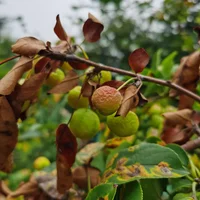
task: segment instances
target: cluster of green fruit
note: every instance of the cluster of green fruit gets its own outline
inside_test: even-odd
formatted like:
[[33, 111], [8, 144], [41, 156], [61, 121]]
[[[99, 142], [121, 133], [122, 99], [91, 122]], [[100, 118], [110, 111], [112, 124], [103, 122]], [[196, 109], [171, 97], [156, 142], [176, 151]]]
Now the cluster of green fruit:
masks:
[[[126, 117], [119, 116], [115, 117], [115, 113], [121, 105], [122, 100], [122, 96], [120, 92], [116, 89], [112, 87], [108, 86], [102, 86], [96, 89], [93, 94], [91, 98], [91, 104], [95, 111], [88, 108], [89, 104], [88, 98], [81, 96], [81, 86], [77, 86], [71, 90], [68, 95], [68, 105], [77, 110], [73, 114], [69, 124], [70, 129], [75, 136], [82, 139], [89, 139], [95, 136], [99, 130], [100, 124], [99, 115], [103, 115], [103, 116], [107, 117], [107, 124], [112, 133], [118, 136], [123, 137], [129, 136], [134, 134], [137, 132], [139, 125], [139, 121], [137, 116], [134, 112], [130, 111]], [[108, 79], [102, 81], [100, 80], [101, 83], [108, 81]], [[103, 78], [105, 73], [100, 76]], [[109, 79], [111, 80], [111, 74]], [[94, 77], [93, 82], [96, 78]]]

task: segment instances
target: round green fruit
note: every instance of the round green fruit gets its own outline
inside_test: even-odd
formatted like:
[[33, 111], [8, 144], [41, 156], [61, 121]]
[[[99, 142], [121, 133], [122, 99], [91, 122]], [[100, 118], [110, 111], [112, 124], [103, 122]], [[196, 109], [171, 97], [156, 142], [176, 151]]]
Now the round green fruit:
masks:
[[33, 164], [35, 169], [40, 170], [41, 170], [46, 167], [50, 165], [50, 161], [48, 160], [49, 159], [43, 156], [39, 156], [41, 157], [36, 158]]
[[163, 110], [160, 104], [153, 104], [148, 111], [150, 115], [151, 113], [152, 115], [155, 114], [160, 114], [164, 111]]
[[158, 114], [154, 114], [153, 116], [152, 114], [150, 125], [151, 123], [151, 127], [152, 126], [159, 129], [163, 127], [164, 119], [164, 117]]
[[81, 86], [77, 86], [75, 87], [71, 90], [70, 91], [68, 94], [67, 99], [68, 97], [68, 102], [69, 106], [70, 106], [75, 109], [82, 108], [87, 108], [89, 104], [89, 101], [87, 97], [80, 96], [81, 90]]
[[121, 103], [122, 99], [122, 97], [119, 91], [116, 89], [112, 87], [108, 86], [102, 86], [95, 90], [93, 94], [91, 99], [92, 101], [93, 106], [98, 110], [100, 114], [105, 115], [110, 115], [117, 111]]
[[100, 121], [96, 113], [89, 109], [84, 108], [80, 108], [74, 112], [70, 121], [69, 125], [70, 129], [74, 135], [75, 136], [81, 139], [90, 139], [96, 135], [100, 128]]
[[139, 121], [138, 117], [134, 112], [130, 111], [129, 112], [126, 116], [126, 117], [119, 116], [115, 117], [114, 115], [111, 115], [107, 117], [107, 124], [110, 130], [116, 135], [121, 137], [125, 137], [133, 135], [136, 133], [139, 127]]
[[46, 81], [46, 84], [52, 87], [53, 87], [61, 82], [65, 77], [65, 75], [63, 71], [59, 69], [57, 69], [53, 72], [51, 72], [51, 73]]

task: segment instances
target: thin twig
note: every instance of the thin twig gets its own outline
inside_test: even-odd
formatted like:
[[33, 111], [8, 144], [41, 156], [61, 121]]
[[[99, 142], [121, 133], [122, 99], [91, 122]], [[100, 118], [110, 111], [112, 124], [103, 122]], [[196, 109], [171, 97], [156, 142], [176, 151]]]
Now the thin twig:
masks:
[[197, 139], [189, 141], [186, 143], [180, 146], [184, 149], [184, 150], [189, 151], [193, 150], [199, 147], [200, 147], [200, 137], [197, 138]]
[[86, 64], [90, 66], [92, 66], [98, 68], [102, 70], [109, 71], [124, 75], [127, 75], [131, 77], [139, 77], [141, 80], [155, 83], [156, 84], [166, 86], [170, 88], [172, 88], [190, 97], [200, 103], [200, 96], [176, 84], [169, 81], [164, 80], [148, 76], [141, 75], [133, 73], [133, 72], [109, 66], [99, 63], [93, 62], [93, 61], [78, 57], [74, 55], [68, 54], [67, 55], [65, 54], [49, 52], [45, 52], [41, 51], [40, 55], [49, 57], [52, 59], [64, 61], [73, 61]]
[[0, 62], [0, 66], [1, 65], [16, 58], [20, 57], [20, 55], [17, 55], [10, 57]]

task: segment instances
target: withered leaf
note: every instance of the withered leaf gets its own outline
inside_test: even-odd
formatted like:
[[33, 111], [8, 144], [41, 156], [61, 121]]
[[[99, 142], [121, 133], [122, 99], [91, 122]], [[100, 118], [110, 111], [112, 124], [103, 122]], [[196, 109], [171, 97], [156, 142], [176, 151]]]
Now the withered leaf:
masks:
[[32, 59], [31, 59], [27, 57], [22, 56], [19, 60], [14, 66], [0, 81], [0, 94], [3, 95], [9, 95], [14, 89], [18, 81], [22, 76], [24, 72], [28, 71], [32, 66]]
[[191, 124], [191, 119], [193, 112], [192, 110], [188, 109], [182, 109], [184, 110], [179, 110], [175, 112], [169, 112], [161, 114], [165, 117], [165, 124], [168, 126], [173, 126], [171, 127], [178, 125], [182, 125]]
[[76, 167], [73, 171], [73, 182], [79, 186], [79, 188], [86, 189], [87, 189], [88, 185], [88, 178], [90, 178], [91, 189], [92, 188], [96, 186], [96, 185], [100, 184], [100, 171], [97, 169], [92, 167], [84, 166], [78, 166], [80, 167]]
[[81, 95], [84, 97], [89, 97], [89, 99], [92, 95], [94, 88], [91, 84], [90, 85], [87, 78], [86, 78], [81, 88]]
[[[180, 65], [174, 75], [172, 82], [190, 90], [190, 91], [195, 92], [198, 80], [199, 80], [199, 75], [200, 57], [200, 53], [199, 51], [195, 51], [197, 52], [194, 52], [188, 56], [182, 58], [181, 61]], [[192, 108], [193, 103], [194, 101], [177, 91], [178, 90], [171, 89], [169, 95], [172, 97], [179, 95], [181, 95], [179, 103], [179, 108], [183, 109], [186, 108]], [[185, 102], [188, 101], [190, 102]]]
[[8, 198], [13, 197], [17, 197], [21, 195], [28, 195], [30, 196], [38, 192], [39, 192], [38, 183], [35, 181], [29, 181], [29, 182], [22, 184], [19, 188], [18, 187], [16, 191], [10, 193], [8, 197]]
[[36, 63], [34, 67], [35, 73], [38, 73], [44, 70], [45, 68], [49, 63], [51, 59], [47, 57], [44, 57], [42, 58]]
[[76, 47], [71, 45], [70, 44], [69, 42], [65, 41], [61, 41], [59, 44], [54, 47], [52, 47], [52, 51], [54, 52], [65, 53], [71, 54], [75, 52], [76, 51]]
[[8, 161], [10, 155], [14, 149], [17, 142], [18, 130], [16, 122], [15, 116], [11, 107], [7, 100], [4, 96], [1, 96], [0, 99], [0, 170], [6, 169], [6, 165], [8, 164], [9, 160]]
[[70, 70], [64, 80], [50, 90], [48, 93], [55, 93], [59, 94], [66, 93], [68, 92], [76, 86], [78, 85], [78, 83], [79, 77], [75, 71], [71, 70]]
[[16, 43], [13, 45], [12, 46], [12, 52], [18, 54], [25, 56], [33, 56], [37, 54], [40, 50], [45, 49], [46, 49], [45, 43], [33, 37], [26, 37], [18, 39]]
[[132, 69], [133, 70], [137, 73], [142, 72], [143, 70], [149, 62], [150, 58], [146, 51], [144, 50], [146, 49], [140, 48], [138, 49], [137, 49], [131, 53], [128, 59], [129, 65]]
[[89, 12], [88, 17], [88, 18], [85, 22], [83, 26], [83, 33], [86, 41], [91, 42], [95, 42], [99, 40], [100, 39], [100, 35], [104, 28], [103, 24], [96, 18], [91, 14]]
[[113, 87], [117, 89], [118, 88], [123, 84], [124, 84], [124, 81], [110, 80], [112, 81], [108, 81], [102, 84], [102, 86], [106, 86], [104, 85], [108, 86]]
[[42, 85], [47, 75], [47, 74], [43, 72], [39, 72], [41, 73], [35, 74], [27, 80], [25, 81], [23, 85], [22, 85], [16, 89], [16, 100], [19, 101], [23, 102], [29, 100], [34, 100], [37, 95], [37, 93]]
[[11, 153], [8, 157], [7, 159], [3, 165], [1, 169], [1, 171], [8, 173], [10, 173], [12, 171], [13, 165], [13, 153]]
[[168, 143], [172, 143], [183, 144], [189, 140], [190, 135], [186, 133], [188, 132], [183, 129], [182, 131], [180, 127], [167, 127], [169, 128], [165, 128], [162, 134], [161, 138], [164, 142], [168, 144]]
[[131, 109], [135, 108], [138, 104], [139, 102], [139, 98], [137, 94], [138, 92], [138, 88], [136, 86], [132, 85], [130, 85], [125, 91], [123, 99], [121, 105], [116, 114], [116, 116], [121, 116], [125, 117]]
[[60, 40], [63, 40], [68, 41], [68, 38], [67, 34], [64, 29], [61, 23], [59, 15], [57, 15], [56, 18], [56, 23], [54, 29], [55, 34], [57, 35]]
[[58, 192], [62, 194], [66, 192], [72, 185], [73, 180], [72, 179], [71, 166], [73, 165], [77, 151], [77, 143], [76, 138], [71, 132], [67, 124], [60, 124], [56, 131], [56, 136], [57, 156], [56, 160], [57, 172], [57, 188]]
[[74, 61], [68, 61], [68, 62], [72, 67], [73, 68], [77, 70], [83, 70], [88, 68], [89, 66], [87, 64]]

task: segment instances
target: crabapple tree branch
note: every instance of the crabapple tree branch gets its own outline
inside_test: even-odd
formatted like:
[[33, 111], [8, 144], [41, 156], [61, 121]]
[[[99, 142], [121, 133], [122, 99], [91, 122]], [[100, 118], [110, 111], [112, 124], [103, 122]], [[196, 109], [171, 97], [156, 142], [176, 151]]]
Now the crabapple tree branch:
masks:
[[104, 70], [114, 72], [123, 75], [127, 75], [131, 77], [139, 77], [141, 80], [151, 82], [160, 85], [166, 86], [173, 89], [177, 90], [177, 91], [190, 97], [200, 103], [200, 96], [176, 84], [171, 82], [172, 81], [168, 81], [148, 76], [132, 73], [134, 72], [124, 70], [110, 66], [105, 65], [100, 63], [97, 63], [93, 61], [87, 59], [81, 58], [72, 54], [64, 54], [51, 52], [41, 51], [39, 54], [43, 56], [49, 57], [52, 59], [64, 61], [72, 61], [76, 62], [83, 63], [87, 64], [99, 69], [100, 70]]

